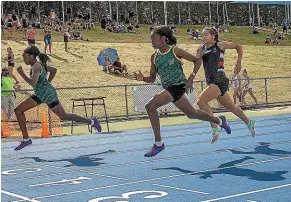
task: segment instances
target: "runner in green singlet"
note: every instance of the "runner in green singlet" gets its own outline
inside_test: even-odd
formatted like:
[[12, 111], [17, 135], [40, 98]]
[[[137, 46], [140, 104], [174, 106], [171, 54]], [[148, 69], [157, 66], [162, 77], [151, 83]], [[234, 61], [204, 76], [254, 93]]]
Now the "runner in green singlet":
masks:
[[157, 94], [146, 104], [146, 108], [155, 136], [155, 142], [153, 146], [144, 156], [147, 157], [151, 157], [156, 155], [160, 152], [164, 150], [165, 147], [160, 134], [160, 126], [157, 108], [172, 102], [174, 103], [176, 107], [186, 114], [189, 119], [199, 119], [205, 121], [209, 121], [218, 124], [229, 133], [231, 132], [229, 125], [228, 125], [224, 116], [220, 116], [219, 118], [212, 116], [201, 110], [195, 110], [185, 95], [185, 93], [193, 90], [193, 80], [187, 80], [183, 71], [181, 58], [193, 62], [195, 66], [200, 66], [202, 62], [193, 55], [175, 46], [177, 41], [173, 34], [172, 30], [168, 27], [165, 26], [155, 27], [151, 34], [152, 47], [157, 50], [151, 57], [151, 63], [150, 76], [146, 77], [140, 72], [135, 74], [136, 80], [152, 83], [155, 81], [157, 72], [159, 74], [163, 90]]
[[[101, 129], [101, 125], [96, 118], [87, 119], [74, 114], [70, 114], [66, 113], [61, 103], [59, 102], [56, 90], [51, 84], [51, 80], [52, 81], [56, 74], [57, 69], [46, 64], [50, 60], [47, 55], [40, 53], [39, 49], [35, 46], [30, 46], [24, 50], [24, 52], [22, 55], [25, 64], [31, 66], [30, 77], [25, 74], [21, 66], [18, 67], [17, 70], [20, 75], [27, 83], [33, 87], [34, 94], [26, 99], [17, 106], [14, 111], [21, 130], [22, 131], [23, 139], [20, 144], [20, 145], [15, 148], [15, 150], [20, 150], [27, 146], [32, 144], [32, 141], [29, 137], [26, 126], [26, 117], [24, 113], [30, 109], [35, 107], [43, 103], [47, 104], [50, 109], [61, 119], [64, 120], [80, 122], [90, 124], [96, 128], [100, 133]], [[48, 79], [47, 76], [48, 72], [50, 73]]]

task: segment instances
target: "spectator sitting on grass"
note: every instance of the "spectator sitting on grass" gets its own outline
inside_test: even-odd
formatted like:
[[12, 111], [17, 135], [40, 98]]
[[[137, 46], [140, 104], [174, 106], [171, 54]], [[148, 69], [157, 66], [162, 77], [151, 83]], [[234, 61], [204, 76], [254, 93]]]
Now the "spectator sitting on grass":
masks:
[[196, 30], [192, 32], [192, 37], [194, 40], [198, 40], [199, 38], [199, 31], [197, 28]]
[[135, 30], [134, 32], [132, 24], [128, 24], [130, 25], [127, 27], [127, 32], [130, 33], [135, 33]]
[[266, 44], [273, 44], [273, 42], [271, 38], [272, 37], [266, 36], [265, 41]]
[[110, 56], [105, 56], [104, 66], [103, 67], [103, 71], [104, 71], [108, 73], [109, 73], [109, 71], [111, 64], [109, 57]]
[[277, 39], [283, 40], [287, 38], [286, 37], [284, 34], [280, 33], [279, 32]]
[[286, 38], [284, 34], [279, 32], [276, 30], [274, 32], [274, 39], [281, 40], [287, 39]]
[[89, 41], [89, 40], [82, 36], [80, 32], [78, 31], [73, 31], [72, 36], [71, 34], [71, 39], [76, 40], [78, 40]]
[[190, 27], [187, 27], [186, 34], [187, 34], [191, 35], [192, 33]]
[[266, 44], [275, 45], [281, 45], [279, 40], [278, 39], [274, 37], [274, 40], [270, 38], [272, 37], [268, 36], [265, 38], [265, 42]]
[[127, 31], [123, 23], [120, 23], [119, 28], [119, 33], [126, 33]]
[[259, 33], [256, 27], [253, 26], [252, 31], [251, 33], [257, 35], [259, 35]]
[[107, 24], [106, 27], [106, 31], [111, 32], [113, 32], [113, 26], [111, 24]]
[[225, 24], [223, 24], [220, 28], [222, 32], [230, 32], [228, 29], [227, 25]]
[[126, 65], [122, 65], [120, 61], [120, 57], [117, 57], [115, 62], [111, 65], [110, 66], [110, 71], [114, 73], [120, 74], [125, 73], [123, 74], [128, 74], [127, 70]]

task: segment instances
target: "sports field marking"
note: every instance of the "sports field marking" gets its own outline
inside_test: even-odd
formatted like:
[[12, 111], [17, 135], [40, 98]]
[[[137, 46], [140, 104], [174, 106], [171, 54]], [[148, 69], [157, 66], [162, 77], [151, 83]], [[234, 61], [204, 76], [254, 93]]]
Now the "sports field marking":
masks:
[[48, 185], [48, 186], [53, 185], [58, 185], [56, 186], [62, 185], [66, 186], [67, 185], [76, 184], [80, 184], [83, 182], [80, 180], [90, 180], [93, 178], [83, 177], [77, 177], [79, 178], [71, 179], [63, 179], [59, 181], [51, 182], [43, 183], [39, 184], [29, 185], [29, 187], [45, 186]]
[[[42, 170], [41, 168], [26, 168], [24, 169], [19, 169], [7, 170], [0, 173], [3, 175], [15, 175], [21, 173], [23, 173], [24, 170], [27, 174], [28, 173], [38, 172]], [[19, 172], [20, 171], [22, 172]]]
[[[24, 159], [13, 158], [15, 159], [8, 159], [11, 161], [17, 161], [21, 163], [14, 163], [13, 165], [28, 165], [32, 164], [35, 165], [35, 161], [31, 162], [33, 161], [22, 160]], [[240, 147], [234, 148], [221, 149], [224, 150], [229, 150], [233, 149], [238, 150], [245, 149], [249, 149], [253, 147], [258, 146], [258, 144], [254, 144], [254, 145]], [[127, 152], [144, 151], [143, 147], [142, 149], [127, 150], [121, 151], [115, 151], [114, 154], [123, 154]], [[194, 153], [196, 154], [191, 154], [180, 156], [175, 156], [170, 158], [176, 158], [174, 157], [181, 158], [190, 157], [194, 155], [195, 156], [199, 154], [199, 155], [202, 153]], [[285, 140], [287, 141], [273, 142], [272, 141], [272, 145], [279, 144], [291, 143], [291, 140]], [[185, 145], [197, 144], [201, 142], [194, 141], [196, 142], [189, 142], [186, 144], [185, 142]], [[43, 163], [39, 163], [38, 165], [48, 167], [56, 167], [56, 166], [41, 164]], [[2, 163], [2, 171], [4, 167], [8, 167], [11, 166], [11, 164], [7, 165], [3, 165]], [[173, 147], [177, 145], [175, 145], [167, 145], [167, 147]], [[162, 158], [159, 160], [167, 160], [167, 158]], [[207, 154], [211, 154], [214, 152], [209, 152], [211, 153], [204, 153]], [[216, 150], [215, 153], [219, 152], [221, 151]], [[105, 164], [102, 168], [107, 167]], [[209, 142], [207, 139], [206, 141], [202, 141], [205, 142]], [[61, 169], [66, 169], [70, 170], [67, 168], [63, 168]], [[286, 132], [284, 131], [278, 131], [280, 132]], [[260, 134], [255, 135], [258, 136], [260, 136]], [[250, 137], [249, 135], [246, 137]], [[244, 135], [243, 138], [245, 137]], [[223, 139], [225, 138], [220, 138]], [[281, 134], [283, 133], [279, 133]], [[204, 154], [203, 152], [202, 154]], [[156, 161], [155, 159], [154, 161]], [[291, 130], [290, 131], [291, 133]]]
[[[208, 133], [209, 132], [205, 132], [193, 133], [194, 132], [188, 133], [183, 133], [179, 130], [176, 130], [180, 132], [179, 133], [174, 135], [164, 137], [165, 141], [167, 139], [174, 139], [191, 136], [203, 135], [207, 135]], [[127, 140], [111, 142], [105, 143], [108, 145], [117, 145], [142, 142], [151, 141], [152, 141], [152, 138], [142, 138], [144, 139], [131, 140]], [[60, 148], [41, 151], [38, 151], [38, 154], [52, 152], [69, 150], [78, 149], [83, 149], [83, 144], [82, 146], [78, 146], [66, 148]], [[281, 131], [274, 131], [257, 134], [256, 136], [272, 135], [277, 134], [288, 132], [291, 132], [291, 130], [283, 130]], [[227, 138], [221, 138], [221, 140], [224, 140], [237, 139], [250, 137], [249, 133], [248, 135], [244, 135]], [[260, 128], [268, 128], [272, 126], [282, 126], [283, 124], [279, 123], [281, 124], [274, 124], [270, 125], [270, 124], [265, 125], [261, 125]], [[10, 153], [6, 155], [2, 155], [2, 158], [8, 157], [10, 157], [9, 158], [20, 155], [18, 153], [12, 154]], [[85, 146], [87, 147], [93, 147], [104, 146], [104, 143], [100, 144], [89, 144]], [[232, 131], [236, 131], [247, 130], [245, 129], [247, 128], [243, 127], [242, 128], [238, 128]], [[35, 154], [35, 151], [28, 151], [24, 154]], [[210, 141], [207, 140], [198, 142], [199, 143], [207, 143]]]
[[[179, 131], [201, 129], [201, 125], [193, 123], [194, 124], [188, 123], [187, 124], [171, 125], [169, 126], [178, 126], [180, 127], [176, 130]], [[118, 137], [124, 137], [139, 136], [143, 136], [146, 134], [152, 134], [152, 132], [151, 128], [147, 128], [150, 130], [148, 131], [139, 132], [133, 133], [126, 133], [118, 134]], [[114, 136], [108, 135], [110, 136], [100, 137], [93, 136], [78, 140], [78, 142], [83, 141], [97, 140], [102, 139], [102, 140], [116, 138], [116, 136]], [[266, 116], [263, 121], [291, 121], [291, 117], [283, 117], [279, 118], [277, 117], [275, 118], [271, 116]], [[59, 141], [54, 141], [49, 143], [50, 145], [68, 143], [73, 141], [71, 140], [66, 139], [66, 140]], [[229, 122], [232, 126], [241, 124], [241, 120], [230, 120]], [[165, 128], [161, 128], [161, 133], [169, 132], [173, 130], [173, 128], [169, 129]], [[14, 149], [14, 147], [12, 146], [2, 146], [1, 149]], [[36, 145], [40, 146], [43, 145], [47, 146], [49, 144], [47, 143], [41, 143], [41, 142]], [[263, 125], [259, 127], [264, 127], [275, 126], [279, 124], [274, 125], [273, 124], [269, 125]], [[245, 130], [245, 128], [237, 128], [240, 130]], [[283, 125], [281, 122], [279, 125]], [[11, 156], [9, 153], [8, 157]], [[117, 132], [119, 131], [114, 131]]]
[[161, 187], [173, 189], [185, 191], [189, 192], [202, 194], [207, 195], [210, 193], [193, 190], [191, 190], [182, 188], [169, 186], [165, 185], [157, 184], [151, 184], [155, 186], [160, 186]]
[[58, 194], [35, 197], [34, 199], [50, 198], [51, 197], [67, 195], [78, 193], [86, 192], [96, 190], [98, 190], [110, 188], [122, 186], [148, 182], [164, 179], [168, 179], [178, 177], [196, 174], [205, 172], [209, 172], [214, 171], [221, 170], [234, 167], [241, 167], [250, 165], [254, 165], [262, 163], [272, 162], [282, 160], [290, 159], [291, 157], [291, 156], [288, 156], [284, 157], [267, 160], [254, 162], [243, 164], [238, 164], [238, 165], [221, 168], [217, 168], [203, 171], [195, 171], [195, 172], [179, 174], [161, 177], [143, 180], [125, 183], [118, 184], [100, 187], [87, 189], [69, 192], [62, 193]]
[[121, 180], [126, 181], [128, 181], [128, 179], [118, 177], [109, 175], [106, 175], [94, 173], [89, 173], [89, 175], [94, 175], [108, 178]]
[[218, 198], [214, 199], [204, 200], [206, 201], [200, 201], [203, 202], [210, 202], [217, 201], [225, 199], [233, 198], [235, 197], [247, 195], [255, 193], [262, 192], [270, 190], [282, 188], [286, 187], [291, 186], [291, 182], [290, 184], [288, 184], [272, 187], [267, 188], [253, 191], [247, 192], [242, 193], [228, 196]]
[[34, 202], [40, 202], [40, 201], [32, 199], [30, 199], [26, 197], [16, 194], [2, 190], [0, 191], [4, 194], [6, 194], [17, 198], [22, 199], [25, 201]]

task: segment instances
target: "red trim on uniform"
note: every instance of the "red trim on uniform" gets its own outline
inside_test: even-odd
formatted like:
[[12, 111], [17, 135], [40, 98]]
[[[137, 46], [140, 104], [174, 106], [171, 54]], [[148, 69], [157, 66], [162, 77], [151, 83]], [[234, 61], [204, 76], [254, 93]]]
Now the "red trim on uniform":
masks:
[[219, 61], [218, 64], [219, 67], [223, 67], [224, 66], [224, 62], [223, 61]]

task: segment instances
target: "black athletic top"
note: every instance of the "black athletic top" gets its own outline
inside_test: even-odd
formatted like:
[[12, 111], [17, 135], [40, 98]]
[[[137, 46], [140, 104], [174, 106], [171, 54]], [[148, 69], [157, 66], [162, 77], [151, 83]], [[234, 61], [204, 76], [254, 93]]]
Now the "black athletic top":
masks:
[[22, 20], [22, 23], [23, 27], [26, 27], [24, 28], [28, 27], [28, 24], [26, 19], [24, 17]]
[[17, 21], [17, 18], [15, 14], [13, 14], [12, 17], [13, 21]]
[[224, 69], [224, 55], [225, 51], [220, 49], [217, 44], [217, 41], [214, 45], [208, 48], [207, 49], [206, 45], [203, 45], [202, 52], [202, 57], [206, 80], [208, 84], [213, 83], [218, 71], [218, 69]]

